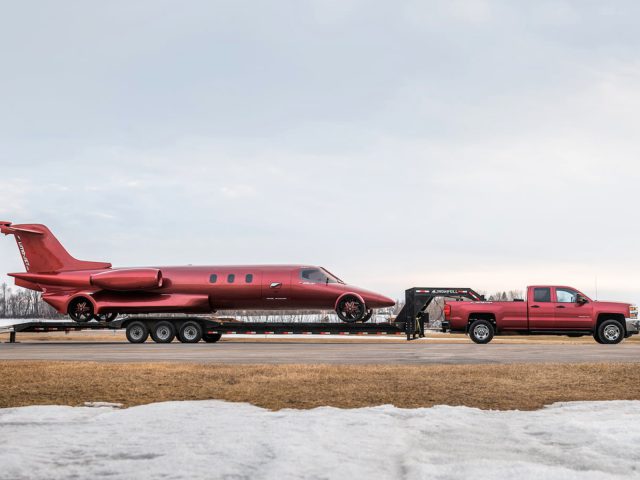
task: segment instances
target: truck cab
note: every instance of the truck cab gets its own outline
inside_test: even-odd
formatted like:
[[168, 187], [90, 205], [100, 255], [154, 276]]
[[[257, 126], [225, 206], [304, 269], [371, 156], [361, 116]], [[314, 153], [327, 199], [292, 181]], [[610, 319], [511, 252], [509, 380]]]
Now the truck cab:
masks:
[[528, 287], [526, 299], [507, 302], [495, 301], [447, 302], [444, 309], [445, 313], [444, 329], [454, 332], [465, 332], [477, 343], [488, 343], [496, 335], [516, 334], [541, 335], [562, 335], [575, 336], [592, 335], [598, 343], [617, 343], [630, 336], [640, 332], [637, 307], [628, 303], [595, 301], [573, 287], [564, 286], [537, 285]]

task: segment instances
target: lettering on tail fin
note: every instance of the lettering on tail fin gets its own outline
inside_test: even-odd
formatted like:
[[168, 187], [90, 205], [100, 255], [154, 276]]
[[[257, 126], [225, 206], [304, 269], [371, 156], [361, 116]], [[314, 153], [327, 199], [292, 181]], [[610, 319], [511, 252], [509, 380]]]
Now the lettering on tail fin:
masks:
[[27, 256], [21, 240], [20, 236], [16, 235], [16, 238], [18, 246], [20, 252], [27, 272], [30, 270], [30, 263]]

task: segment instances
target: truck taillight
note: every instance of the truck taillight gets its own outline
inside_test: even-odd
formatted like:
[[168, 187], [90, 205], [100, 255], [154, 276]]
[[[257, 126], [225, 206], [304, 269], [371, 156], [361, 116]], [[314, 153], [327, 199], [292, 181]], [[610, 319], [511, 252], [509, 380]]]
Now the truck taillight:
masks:
[[630, 318], [633, 319], [637, 319], [638, 317], [638, 307], [634, 305], [631, 305], [630, 308]]
[[444, 307], [444, 316], [445, 320], [449, 320], [451, 315], [451, 307], [449, 304], [445, 304]]

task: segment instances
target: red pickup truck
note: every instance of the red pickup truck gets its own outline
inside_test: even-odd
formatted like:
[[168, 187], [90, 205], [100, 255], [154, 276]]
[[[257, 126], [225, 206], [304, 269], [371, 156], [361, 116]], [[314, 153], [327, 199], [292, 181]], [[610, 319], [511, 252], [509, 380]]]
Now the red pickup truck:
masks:
[[517, 300], [509, 302], [481, 301], [446, 302], [444, 308], [445, 318], [442, 329], [446, 331], [467, 333], [475, 343], [485, 344], [490, 342], [495, 334], [534, 334], [575, 336], [592, 335], [597, 342], [603, 344], [615, 344], [630, 336], [640, 332], [640, 323], [636, 306], [625, 303], [594, 301], [574, 288], [563, 286], [530, 286], [527, 290], [527, 300]]

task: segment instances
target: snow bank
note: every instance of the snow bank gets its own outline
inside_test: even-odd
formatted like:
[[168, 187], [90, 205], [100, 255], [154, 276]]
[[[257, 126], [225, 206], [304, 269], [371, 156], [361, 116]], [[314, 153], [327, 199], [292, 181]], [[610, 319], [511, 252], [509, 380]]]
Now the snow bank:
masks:
[[519, 480], [555, 478], [588, 480], [593, 479], [640, 478], [637, 447], [640, 443], [640, 401], [561, 403], [535, 412], [485, 411], [463, 407], [439, 407], [409, 410], [387, 406], [350, 410], [324, 407], [312, 410], [287, 410], [272, 412], [249, 405], [213, 401], [160, 403], [120, 410], [105, 408], [42, 406], [0, 410], [0, 479], [111, 478], [241, 478], [282, 480], [297, 478], [374, 479], [389, 478], [476, 479], [515, 478]]

